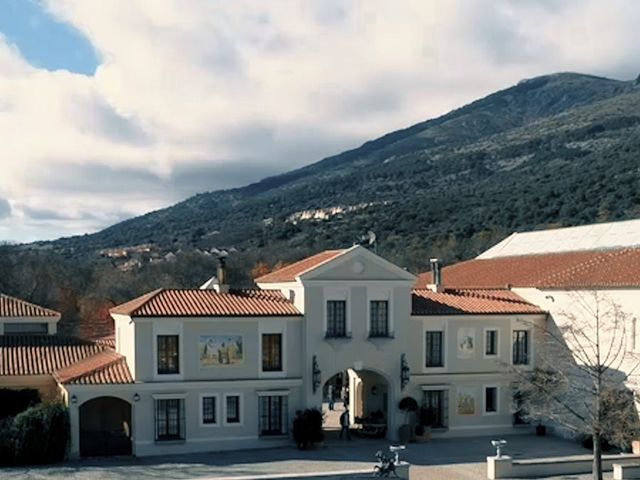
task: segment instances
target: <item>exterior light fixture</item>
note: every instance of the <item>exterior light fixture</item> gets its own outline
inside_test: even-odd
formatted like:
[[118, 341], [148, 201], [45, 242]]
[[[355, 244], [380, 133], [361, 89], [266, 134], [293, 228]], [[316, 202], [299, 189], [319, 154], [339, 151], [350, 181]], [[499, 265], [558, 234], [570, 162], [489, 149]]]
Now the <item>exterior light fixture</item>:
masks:
[[317, 358], [314, 354], [312, 362], [312, 381], [313, 393], [316, 393], [317, 389], [320, 387], [321, 381], [321, 372], [318, 365]]
[[376, 396], [377, 394], [377, 386], [375, 385], [371, 387], [371, 394], [372, 396]]
[[410, 380], [410, 368], [406, 358], [406, 354], [403, 353], [401, 356], [401, 367], [400, 376], [401, 390], [403, 390], [408, 384]]
[[136, 392], [133, 396], [133, 401], [135, 402], [139, 402], [140, 400], [140, 395], [137, 393]]
[[75, 404], [77, 404], [78, 400], [76, 395], [74, 393], [70, 398], [70, 403]]

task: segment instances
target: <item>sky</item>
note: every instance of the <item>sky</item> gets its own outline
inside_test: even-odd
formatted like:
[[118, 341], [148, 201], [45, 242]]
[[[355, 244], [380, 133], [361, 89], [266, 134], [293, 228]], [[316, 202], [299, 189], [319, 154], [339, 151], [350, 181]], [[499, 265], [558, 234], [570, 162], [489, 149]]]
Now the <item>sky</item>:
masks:
[[447, 112], [522, 79], [560, 71], [574, 71], [629, 80], [640, 74], [640, 2], [631, 0], [189, 0], [0, 0], [0, 241], [25, 242], [93, 232], [124, 219], [170, 205], [197, 193], [236, 187], [322, 159], [389, 132]]

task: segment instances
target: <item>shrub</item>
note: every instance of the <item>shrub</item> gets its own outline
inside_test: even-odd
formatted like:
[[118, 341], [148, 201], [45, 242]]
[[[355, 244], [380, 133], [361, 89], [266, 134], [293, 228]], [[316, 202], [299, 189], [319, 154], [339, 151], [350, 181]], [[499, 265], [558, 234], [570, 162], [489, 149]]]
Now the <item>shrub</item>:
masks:
[[30, 407], [39, 404], [41, 401], [39, 391], [36, 389], [27, 388], [18, 390], [2, 388], [0, 391], [0, 420], [9, 417], [13, 417], [29, 408]]
[[306, 449], [312, 444], [320, 442], [324, 440], [324, 433], [322, 428], [323, 420], [323, 414], [319, 409], [313, 408], [302, 411], [298, 411], [293, 423], [293, 435], [296, 443], [300, 449]]
[[70, 436], [69, 418], [67, 408], [60, 404], [41, 404], [30, 408], [12, 418], [7, 418], [0, 422], [0, 463], [5, 465], [12, 464], [40, 464], [49, 463], [64, 460]]
[[408, 396], [401, 399], [398, 405], [399, 409], [405, 412], [406, 415], [405, 422], [408, 423], [408, 417], [410, 412], [414, 412], [418, 410], [418, 402], [412, 397]]

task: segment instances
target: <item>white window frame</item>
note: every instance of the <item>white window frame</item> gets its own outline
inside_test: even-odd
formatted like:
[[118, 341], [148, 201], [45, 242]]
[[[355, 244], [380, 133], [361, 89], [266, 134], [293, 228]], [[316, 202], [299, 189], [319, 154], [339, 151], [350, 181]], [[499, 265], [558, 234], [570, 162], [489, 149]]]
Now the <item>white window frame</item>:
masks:
[[[222, 408], [220, 402], [220, 393], [207, 393], [201, 393], [199, 397], [200, 426], [205, 428], [212, 427], [219, 427], [221, 424], [221, 412]], [[204, 418], [203, 399], [205, 398], [215, 398], [215, 423], [204, 423]]]
[[327, 302], [330, 301], [345, 301], [345, 321], [346, 337], [334, 337], [337, 338], [351, 338], [352, 331], [351, 316], [350, 312], [351, 308], [351, 289], [325, 289], [325, 292], [323, 300], [323, 335], [326, 337], [328, 325]]
[[[497, 327], [485, 327], [483, 330], [483, 358], [500, 358], [500, 329]], [[497, 333], [496, 338], [496, 354], [486, 354], [487, 340], [487, 332], [494, 331], [498, 332]]]
[[[509, 342], [510, 358], [510, 365], [520, 368], [527, 369], [532, 369], [534, 362], [534, 346], [533, 329], [529, 326], [525, 326], [521, 324], [515, 323], [511, 327]], [[514, 364], [513, 351], [513, 336], [515, 331], [528, 331], [528, 363], [524, 364]]]
[[[395, 325], [393, 312], [394, 305], [393, 300], [392, 289], [379, 287], [367, 287], [366, 314], [366, 334], [368, 339], [374, 339], [395, 338]], [[371, 337], [371, 301], [387, 301], [388, 307], [388, 337]]]
[[[290, 422], [291, 416], [291, 405], [289, 404], [289, 400], [290, 390], [268, 390], [266, 391], [258, 391], [256, 392], [260, 402], [260, 397], [271, 396], [287, 397], [287, 404], [286, 417], [288, 422]], [[260, 438], [278, 438], [285, 437], [291, 433], [291, 429], [290, 425], [285, 425], [287, 433], [279, 435], [268, 435], [264, 436], [261, 432], [259, 427], [260, 421], [259, 417], [258, 418], [258, 426], [259, 434]], [[259, 416], [260, 412], [260, 404], [258, 406], [258, 416]]]
[[[500, 411], [500, 386], [495, 384], [489, 384], [483, 385], [482, 392], [482, 416], [492, 416], [499, 415]], [[491, 388], [494, 388], [496, 391], [496, 410], [492, 412], [487, 412], [486, 397], [486, 391]]]
[[[259, 378], [282, 378], [287, 376], [287, 327], [286, 320], [268, 321], [263, 321], [259, 322], [258, 343], [258, 364]], [[263, 371], [262, 354], [262, 338], [263, 334], [281, 334], [282, 364], [282, 371]]]
[[[244, 397], [242, 393], [236, 392], [232, 392], [228, 393], [224, 393], [223, 398], [223, 408], [222, 425], [229, 427], [238, 427], [243, 426], [244, 422]], [[227, 397], [238, 397], [238, 402], [239, 422], [227, 422]]]
[[[184, 342], [183, 327], [182, 323], [153, 323], [153, 335], [152, 339], [153, 343], [153, 364], [152, 369], [154, 381], [170, 381], [183, 380], [185, 367], [184, 360]], [[179, 363], [179, 374], [158, 374], [158, 366], [157, 337], [163, 335], [178, 335]]]
[[[154, 442], [157, 444], [170, 443], [181, 443], [187, 441], [187, 401], [186, 403], [187, 393], [168, 393], [164, 394], [152, 394], [153, 404], [153, 430]], [[177, 439], [158, 439], [157, 434], [157, 400], [180, 400], [184, 414], [184, 422], [181, 426], [181, 430], [183, 430], [184, 434], [183, 438]]]

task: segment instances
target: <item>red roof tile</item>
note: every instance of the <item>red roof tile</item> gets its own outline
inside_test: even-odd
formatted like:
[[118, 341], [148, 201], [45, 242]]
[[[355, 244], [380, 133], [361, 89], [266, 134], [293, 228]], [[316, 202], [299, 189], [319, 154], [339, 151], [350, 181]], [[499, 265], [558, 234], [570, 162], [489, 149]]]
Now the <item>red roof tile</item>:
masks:
[[0, 293], [0, 317], [51, 317], [58, 318], [62, 315], [57, 312], [28, 302], [23, 300]]
[[59, 383], [66, 384], [118, 384], [133, 383], [133, 379], [126, 363], [125, 357], [111, 350], [105, 350], [59, 370], [54, 373], [54, 377]]
[[545, 313], [538, 307], [529, 303], [513, 292], [508, 290], [472, 290], [454, 289], [438, 292], [428, 289], [415, 289], [412, 293], [412, 315], [444, 315], [467, 314], [538, 314]]
[[0, 376], [41, 375], [47, 375], [103, 351], [105, 347], [89, 341], [57, 335], [0, 335]]
[[230, 317], [247, 316], [300, 316], [301, 314], [296, 308], [280, 291], [270, 290], [240, 290], [227, 293], [219, 293], [214, 290], [186, 289], [160, 289], [111, 309], [111, 313], [127, 315], [134, 317], [203, 317], [226, 316]]
[[[480, 259], [475, 259], [458, 263], [444, 268], [442, 272], [443, 286], [453, 288], [503, 288], [507, 286], [518, 287], [553, 288], [601, 288], [640, 287], [640, 249], [636, 248], [586, 251]], [[419, 275], [416, 287], [422, 288], [433, 282], [430, 271]]]
[[343, 249], [339, 250], [327, 250], [306, 258], [256, 279], [256, 283], [278, 283], [291, 282], [295, 281], [298, 276], [314, 269], [325, 263], [326, 263], [343, 254], [346, 250]]

